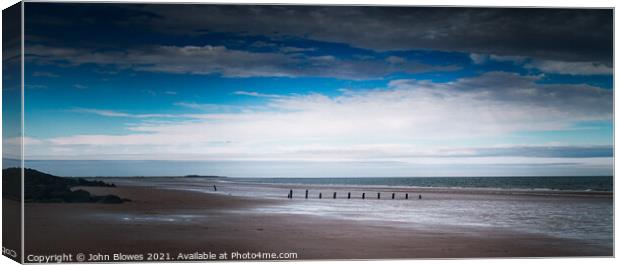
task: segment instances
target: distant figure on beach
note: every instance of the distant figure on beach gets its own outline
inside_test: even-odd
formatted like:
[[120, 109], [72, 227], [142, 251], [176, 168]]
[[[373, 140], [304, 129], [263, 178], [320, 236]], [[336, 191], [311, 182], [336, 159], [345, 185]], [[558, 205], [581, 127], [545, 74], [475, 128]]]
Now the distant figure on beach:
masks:
[[289, 192], [289, 194], [288, 198], [292, 199], [293, 195], [293, 191], [292, 188]]
[[419, 199], [422, 199], [422, 195], [419, 195]]
[[362, 194], [362, 199], [365, 199], [365, 193]]
[[308, 190], [305, 190], [305, 199], [308, 199]]
[[322, 197], [322, 193], [319, 193], [319, 199], [323, 198]]
[[214, 191], [217, 191], [217, 189], [216, 185], [213, 185]]

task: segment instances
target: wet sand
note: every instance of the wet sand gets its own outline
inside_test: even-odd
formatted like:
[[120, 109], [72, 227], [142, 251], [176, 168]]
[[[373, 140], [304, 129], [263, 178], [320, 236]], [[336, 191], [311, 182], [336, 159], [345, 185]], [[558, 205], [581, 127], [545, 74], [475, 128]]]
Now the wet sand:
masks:
[[[93, 253], [113, 254], [119, 252], [129, 254], [156, 252], [170, 253], [174, 258], [180, 253], [205, 252], [295, 252], [298, 259], [360, 259], [528, 257], [612, 256], [613, 248], [593, 245], [577, 240], [558, 238], [542, 235], [482, 228], [442, 227], [435, 229], [396, 226], [389, 222], [343, 220], [317, 216], [293, 214], [266, 214], [247, 210], [257, 206], [287, 202], [264, 199], [255, 199], [205, 193], [120, 185], [116, 188], [86, 188], [94, 194], [115, 194], [133, 201], [121, 204], [84, 204], [28, 203], [25, 208], [26, 230], [25, 238], [26, 254]], [[442, 196], [459, 196], [453, 190], [451, 194], [439, 191]]]

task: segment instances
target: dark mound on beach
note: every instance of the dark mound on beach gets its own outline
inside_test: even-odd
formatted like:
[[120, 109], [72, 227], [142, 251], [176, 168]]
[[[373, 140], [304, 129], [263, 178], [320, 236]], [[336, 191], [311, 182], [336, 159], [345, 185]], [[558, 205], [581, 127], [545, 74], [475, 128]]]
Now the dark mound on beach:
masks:
[[[99, 196], [92, 195], [87, 191], [79, 189], [77, 190], [72, 190], [73, 187], [85, 186], [96, 187], [115, 187], [115, 185], [96, 180], [92, 181], [81, 178], [72, 178], [60, 177], [48, 174], [32, 169], [25, 168], [24, 171], [24, 179], [25, 193], [24, 198], [26, 202], [53, 202], [76, 203], [121, 203], [129, 200], [113, 195]], [[16, 200], [20, 200], [21, 178], [21, 168], [8, 168], [2, 170], [3, 192], [3, 198]]]

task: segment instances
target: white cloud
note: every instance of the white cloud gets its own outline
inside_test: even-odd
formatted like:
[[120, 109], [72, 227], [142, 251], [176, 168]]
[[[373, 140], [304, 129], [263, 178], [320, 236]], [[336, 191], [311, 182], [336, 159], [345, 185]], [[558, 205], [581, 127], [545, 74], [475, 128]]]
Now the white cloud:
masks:
[[540, 60], [536, 60], [531, 62], [524, 65], [524, 67], [529, 68], [533, 68], [538, 69], [546, 73], [564, 74], [573, 75], [613, 75], [613, 67], [606, 65], [598, 63], [590, 62], [570, 62], [558, 61]]
[[505, 56], [495, 55], [491, 55], [490, 54], [489, 59], [496, 61], [505, 62], [512, 62], [516, 64], [521, 64], [527, 61], [527, 57], [521, 56]]
[[476, 64], [482, 64], [486, 62], [489, 58], [489, 56], [484, 54], [471, 53], [470, 56], [471, 60]]
[[[236, 111], [240, 110], [240, 108], [236, 106], [231, 105], [217, 104], [200, 104], [193, 102], [175, 102], [174, 105], [176, 106], [203, 111], [212, 112], [229, 112]], [[188, 115], [182, 115], [180, 116], [187, 117], [198, 117], [200, 116]]]
[[[136, 48], [123, 52], [104, 52], [79, 49], [34, 45], [29, 47], [29, 55], [27, 59], [37, 63], [46, 64], [53, 63], [61, 65], [69, 65], [96, 64], [102, 66], [115, 66], [122, 69], [129, 69], [137, 71], [160, 72], [180, 74], [195, 74], [204, 75], [217, 74], [227, 77], [250, 77], [259, 76], [282, 77], [294, 77], [307, 76], [330, 77], [349, 79], [370, 79], [381, 78], [392, 73], [415, 73], [435, 71], [451, 71], [458, 70], [458, 66], [450, 65], [435, 66], [413, 61], [402, 62], [396, 65], [380, 60], [339, 59], [331, 55], [309, 56], [297, 53], [258, 52], [230, 49], [224, 46], [153, 46]], [[75, 85], [76, 88], [86, 88], [81, 85]]]
[[34, 90], [47, 89], [48, 87], [47, 85], [35, 84], [25, 84], [25, 89], [30, 90]]
[[[349, 91], [337, 97], [330, 97], [320, 94], [294, 95], [269, 97], [268, 107], [261, 108], [248, 107], [234, 112], [216, 111], [209, 105], [178, 102], [176, 106], [207, 110], [211, 113], [181, 115], [192, 119], [161, 122], [144, 121], [127, 127], [132, 133], [124, 135], [75, 135], [50, 139], [48, 148], [40, 147], [35, 154], [90, 156], [129, 155], [165, 158], [194, 157], [205, 159], [287, 159], [314, 160], [375, 159], [404, 159], [463, 154], [473, 155], [507, 153], [493, 149], [455, 149], [450, 143], [463, 143], [525, 131], [569, 130], [576, 122], [595, 120], [612, 120], [612, 91], [584, 85], [558, 85], [536, 84], [537, 78], [506, 73], [489, 73], [479, 77], [461, 79], [450, 83], [434, 83], [429, 81], [409, 80], [392, 81], [387, 88], [359, 91]], [[153, 118], [168, 116], [155, 114], [132, 114], [109, 111], [82, 109], [83, 112], [114, 117]], [[260, 96], [264, 94], [245, 91], [237, 95]], [[51, 151], [52, 147], [63, 148], [61, 153]], [[535, 152], [526, 148], [519, 152]]]
[[315, 48], [309, 48], [293, 47], [288, 46], [280, 48], [280, 51], [286, 53], [296, 53], [303, 52], [314, 51], [317, 49]]
[[29, 146], [38, 146], [46, 143], [39, 139], [34, 138], [30, 137], [7, 137], [2, 139], [2, 149], [3, 159], [21, 159], [22, 151], [22, 144]]
[[75, 112], [95, 114], [100, 116], [111, 117], [119, 117], [136, 118], [140, 119], [151, 118], [170, 118], [181, 117], [177, 115], [165, 114], [132, 114], [121, 112], [109, 110], [96, 109], [82, 108], [74, 108], [71, 110]]
[[255, 97], [274, 98], [281, 98], [286, 96], [274, 94], [268, 94], [260, 93], [252, 91], [248, 92], [249, 91], [235, 91], [234, 94], [237, 95], [241, 95]]
[[510, 56], [491, 54], [484, 54], [472, 53], [471, 52], [470, 57], [475, 64], [483, 64], [489, 61], [508, 62], [510, 62], [516, 64], [522, 64], [528, 60], [528, 58], [523, 56]]
[[37, 77], [48, 77], [52, 78], [59, 77], [59, 75], [49, 72], [45, 72], [37, 71], [33, 73], [32, 76]]
[[613, 74], [613, 68], [612, 66], [594, 62], [575, 62], [551, 60], [540, 60], [529, 58], [522, 56], [503, 56], [491, 54], [491, 55], [471, 53], [470, 57], [474, 64], [483, 64], [489, 61], [505, 62], [509, 62], [516, 65], [520, 65], [527, 69], [536, 69], [544, 73], [576, 75], [609, 75]]
[[406, 59], [402, 58], [403, 57], [394, 56], [390, 56], [385, 60], [391, 64], [402, 64], [406, 62]]

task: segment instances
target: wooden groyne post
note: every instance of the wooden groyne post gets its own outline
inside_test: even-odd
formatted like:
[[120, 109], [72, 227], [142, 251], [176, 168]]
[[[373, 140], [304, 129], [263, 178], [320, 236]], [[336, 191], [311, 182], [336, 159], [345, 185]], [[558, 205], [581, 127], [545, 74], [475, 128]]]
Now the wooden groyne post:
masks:
[[[293, 195], [294, 193], [292, 189], [290, 189], [286, 198], [293, 199]], [[309, 199], [309, 189], [305, 189], [305, 199]], [[396, 199], [396, 192], [391, 193], [391, 199], [394, 200]], [[333, 192], [332, 198], [337, 200], [337, 192]], [[361, 199], [366, 199], [366, 194], [364, 191], [361, 195]], [[381, 198], [381, 192], [377, 192], [377, 199], [380, 200]], [[347, 192], [347, 199], [351, 199], [351, 192]], [[409, 198], [409, 193], [405, 193], [405, 199], [408, 200]], [[318, 199], [322, 199], [322, 193], [321, 191], [318, 195]], [[422, 200], [422, 195], [420, 194], [419, 193], [418, 198], [418, 199]], [[213, 185], [214, 190], [217, 191], [217, 189], [215, 185]]]

